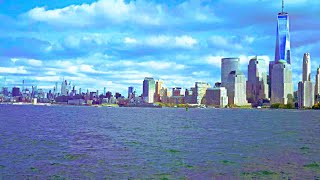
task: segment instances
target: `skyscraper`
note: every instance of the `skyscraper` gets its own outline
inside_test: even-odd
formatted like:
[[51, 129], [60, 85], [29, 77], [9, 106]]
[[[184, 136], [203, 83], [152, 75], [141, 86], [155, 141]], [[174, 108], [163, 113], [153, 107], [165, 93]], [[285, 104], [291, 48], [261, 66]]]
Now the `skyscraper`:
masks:
[[225, 87], [221, 87], [221, 83], [216, 83], [214, 87], [215, 88], [208, 88], [206, 92], [206, 104], [209, 105], [214, 105], [216, 107], [223, 108], [227, 106], [228, 104], [228, 100], [227, 91]]
[[277, 26], [276, 43], [275, 58], [275, 62], [277, 62], [280, 60], [284, 60], [288, 63], [286, 64], [291, 64], [290, 47], [290, 42], [289, 23], [289, 16], [287, 12], [284, 12], [284, 1], [282, 1], [282, 12], [278, 13], [277, 22]]
[[320, 102], [319, 99], [320, 101], [320, 65], [317, 69], [317, 73], [315, 79], [316, 83], [315, 81], [315, 103], [316, 103]]
[[134, 98], [134, 87], [128, 87], [128, 99], [130, 99]]
[[[284, 0], [282, 0], [282, 10], [279, 14], [278, 12], [277, 21], [276, 42], [275, 53], [275, 57], [274, 61], [271, 61], [269, 65], [269, 79], [270, 93], [270, 97], [272, 97], [272, 84], [273, 79], [278, 78], [273, 76], [273, 66], [278, 63], [278, 61], [283, 60], [289, 65], [291, 65], [290, 41], [289, 24], [289, 16], [287, 12], [284, 12]], [[279, 63], [282, 64], [284, 63]]]
[[160, 102], [161, 100], [161, 95], [160, 90], [161, 90], [163, 85], [163, 81], [159, 80], [157, 82], [156, 80], [155, 91], [154, 98], [154, 102]]
[[298, 85], [298, 102], [299, 108], [310, 107], [312, 107], [314, 104], [314, 87], [311, 81], [310, 68], [311, 70], [310, 55], [309, 53], [305, 53], [303, 59], [303, 69], [302, 80]]
[[155, 86], [155, 82], [153, 78], [147, 77], [146, 77], [143, 82], [143, 91], [142, 95], [145, 100], [145, 102], [149, 103], [153, 103], [154, 102]]
[[229, 74], [226, 89], [227, 87], [228, 104], [233, 105], [240, 105], [238, 106], [248, 105], [247, 99], [246, 96], [246, 78], [244, 74], [240, 71], [238, 70], [236, 71], [231, 71]]
[[221, 84], [224, 88], [225, 87], [228, 80], [229, 73], [232, 71], [237, 71], [239, 69], [239, 65], [240, 59], [238, 58], [223, 58], [221, 61]]
[[197, 104], [203, 104], [206, 93], [206, 90], [211, 86], [207, 83], [203, 82], [196, 82], [195, 85], [195, 90], [196, 100]]
[[248, 67], [248, 71], [247, 92], [247, 97], [249, 102], [252, 103], [256, 103], [260, 100], [268, 99], [269, 93], [269, 87], [267, 83], [267, 74], [268, 68], [267, 64], [265, 60], [259, 57], [255, 57], [250, 60]]
[[290, 64], [288, 64], [285, 60], [281, 60], [274, 64], [273, 67], [272, 72], [271, 91], [271, 104], [279, 103], [282, 104], [287, 104], [292, 102], [293, 98], [293, 93], [292, 72], [292, 68]]

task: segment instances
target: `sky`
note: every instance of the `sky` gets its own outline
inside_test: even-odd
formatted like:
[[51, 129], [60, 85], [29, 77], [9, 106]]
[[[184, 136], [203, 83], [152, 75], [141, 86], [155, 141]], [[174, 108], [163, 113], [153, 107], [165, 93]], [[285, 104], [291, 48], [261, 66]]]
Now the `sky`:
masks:
[[[7, 86], [21, 86], [24, 79], [26, 86], [38, 85], [38, 88], [52, 89], [56, 81], [60, 85], [64, 78], [77, 88], [102, 91], [105, 86], [108, 91], [126, 94], [129, 86], [134, 86], [140, 94], [143, 80], [146, 76], [162, 80], [167, 88], [175, 87], [190, 88], [198, 81], [207, 82], [212, 85], [220, 80], [221, 57], [239, 57], [241, 62], [241, 70], [246, 74], [249, 60], [254, 56], [260, 56], [269, 61], [274, 60], [276, 36], [277, 13], [281, 11], [281, 0], [248, 0], [244, 1], [234, 0], [98, 0], [70, 0], [66, 1], [56, 0], [0, 0], [0, 86], [4, 86], [4, 78]], [[293, 72], [293, 81], [296, 87], [301, 78], [303, 53], [309, 52], [311, 56], [313, 78], [320, 63], [320, 1], [308, 0], [286, 0], [285, 5], [285, 11], [289, 13], [290, 19], [291, 48]]]

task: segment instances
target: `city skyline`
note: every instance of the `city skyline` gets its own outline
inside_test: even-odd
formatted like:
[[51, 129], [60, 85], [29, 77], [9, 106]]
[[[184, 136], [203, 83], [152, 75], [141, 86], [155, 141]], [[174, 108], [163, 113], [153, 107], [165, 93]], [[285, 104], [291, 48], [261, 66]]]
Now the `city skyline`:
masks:
[[[33, 1], [22, 3], [18, 6], [9, 2], [1, 1], [0, 19], [3, 23], [0, 27], [1, 34], [0, 41], [0, 82], [5, 76], [10, 86], [22, 86], [22, 80], [44, 89], [51, 89], [55, 86], [55, 82], [61, 83], [63, 78], [74, 83], [77, 88], [96, 90], [102, 91], [105, 86], [108, 91], [126, 93], [130, 85], [136, 88], [138, 93], [142, 93], [142, 82], [145, 77], [151, 77], [163, 80], [167, 87], [180, 87], [184, 89], [193, 87], [195, 82], [206, 82], [212, 85], [220, 80], [220, 65], [222, 57], [240, 57], [240, 67], [247, 77], [247, 66], [251, 57], [258, 55], [269, 61], [274, 59], [274, 43], [276, 39], [277, 15], [281, 10], [281, 1], [258, 1], [242, 2], [220, 1], [216, 2], [206, 1], [201, 3], [196, 1], [176, 1], [172, 3], [166, 2], [125, 1], [120, 0], [110, 1], [103, 0], [97, 1], [85, 1], [54, 2], [44, 1], [40, 3]], [[320, 3], [304, 0], [291, 2], [286, 2], [284, 11], [290, 13], [291, 53], [291, 60], [293, 72], [293, 82], [296, 91], [302, 73], [301, 62], [303, 53], [309, 52], [311, 56], [311, 77], [313, 82], [319, 62], [320, 53], [317, 49], [320, 45], [320, 25], [317, 21]], [[251, 13], [255, 13], [254, 19]]]

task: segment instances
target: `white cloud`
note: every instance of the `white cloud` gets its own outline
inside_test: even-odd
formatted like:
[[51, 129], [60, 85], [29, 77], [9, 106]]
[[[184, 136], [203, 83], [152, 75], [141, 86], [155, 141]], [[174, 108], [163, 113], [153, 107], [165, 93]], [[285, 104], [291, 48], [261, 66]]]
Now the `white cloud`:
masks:
[[182, 37], [177, 37], [175, 38], [176, 44], [177, 46], [182, 47], [190, 48], [197, 44], [198, 43], [197, 40], [189, 36], [180, 36]]
[[129, 44], [136, 44], [137, 42], [138, 41], [134, 38], [126, 37], [125, 36], [124, 43]]
[[11, 58], [10, 60], [14, 63], [15, 63], [20, 59], [15, 58]]
[[220, 68], [221, 66], [221, 59], [225, 57], [221, 56], [214, 56], [210, 55], [204, 58], [207, 63], [216, 67]]
[[55, 9], [49, 10], [44, 7], [37, 7], [27, 12], [25, 15], [29, 18], [36, 21], [44, 22], [60, 26], [65, 25], [81, 27], [91, 25], [103, 24], [108, 23], [122, 23], [128, 21], [133, 23], [144, 24], [149, 24], [156, 25], [160, 23], [161, 19], [162, 6], [155, 6], [154, 4], [148, 3], [144, 1], [126, 3], [124, 0], [101, 0], [88, 4], [76, 5], [72, 5], [59, 9]]
[[170, 42], [172, 38], [168, 36], [162, 35], [158, 36], [154, 36], [148, 37], [145, 41], [147, 42], [145, 43], [151, 46], [160, 46], [169, 45]]
[[24, 66], [20, 66], [18, 67], [12, 67], [14, 68], [6, 67], [0, 67], [0, 73], [15, 74], [28, 74], [28, 72], [25, 68]]
[[145, 40], [145, 44], [147, 44], [151, 46], [162, 47], [174, 47], [187, 48], [191, 48], [195, 46], [198, 42], [197, 40], [191, 37], [186, 35], [180, 36], [175, 36], [177, 37], [164, 35], [158, 35], [160, 36], [155, 36], [147, 37]]
[[43, 65], [42, 61], [33, 59], [29, 59], [31, 60], [28, 60], [28, 63], [29, 65], [39, 67]]

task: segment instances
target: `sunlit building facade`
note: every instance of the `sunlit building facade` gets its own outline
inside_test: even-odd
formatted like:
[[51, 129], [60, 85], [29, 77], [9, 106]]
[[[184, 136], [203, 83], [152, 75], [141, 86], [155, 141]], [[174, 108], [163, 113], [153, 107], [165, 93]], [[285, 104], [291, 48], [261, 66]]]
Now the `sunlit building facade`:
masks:
[[232, 71], [237, 71], [239, 69], [240, 59], [238, 58], [223, 58], [221, 61], [221, 85], [225, 87], [227, 84], [229, 73]]
[[268, 99], [269, 93], [269, 86], [267, 83], [267, 76], [268, 66], [266, 61], [262, 58], [258, 57], [255, 57], [250, 60], [248, 67], [248, 72], [247, 91], [247, 98], [249, 103], [259, 103], [257, 102], [265, 99]]
[[143, 82], [143, 91], [142, 95], [145, 101], [145, 102], [149, 103], [153, 103], [154, 101], [155, 87], [155, 83], [154, 79], [150, 77], [146, 77]]

